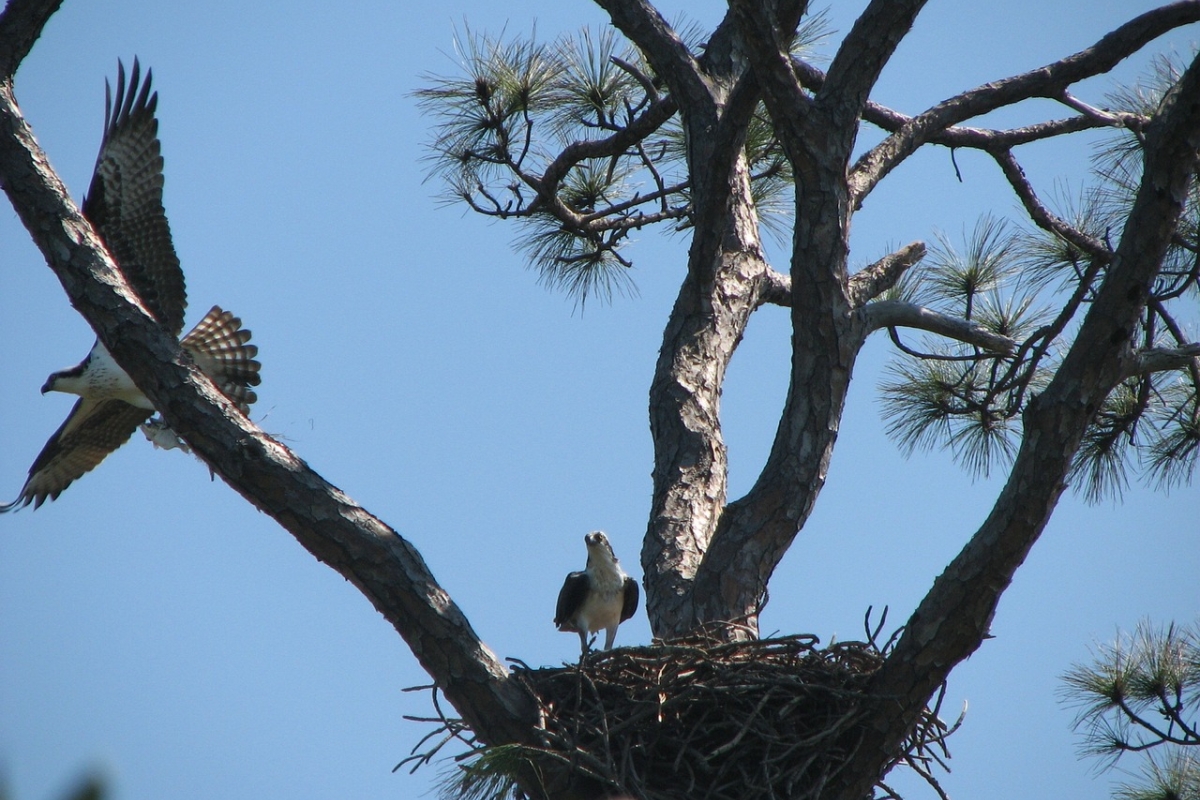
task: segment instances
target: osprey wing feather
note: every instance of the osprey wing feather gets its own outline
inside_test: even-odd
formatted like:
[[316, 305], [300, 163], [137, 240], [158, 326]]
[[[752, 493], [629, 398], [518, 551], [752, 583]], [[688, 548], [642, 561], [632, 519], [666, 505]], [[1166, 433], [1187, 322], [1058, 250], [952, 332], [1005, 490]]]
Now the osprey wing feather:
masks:
[[140, 66], [136, 58], [127, 87], [124, 66], [119, 62], [115, 103], [106, 79], [105, 127], [100, 150], [82, 211], [96, 229], [126, 279], [147, 308], [173, 336], [179, 336], [183, 328], [186, 297], [184, 276], [173, 243], [163, 203], [163, 161], [156, 117], [157, 93], [151, 94], [152, 71], [148, 69], [145, 82], [140, 84]]
[[[174, 337], [182, 331], [186, 301], [185, 282], [162, 203], [163, 164], [155, 114], [158, 94], [151, 92], [151, 71], [142, 83], [136, 58], [127, 84], [124, 66], [119, 62], [115, 102], [107, 80], [104, 134], [93, 176], [82, 209], [143, 304]], [[36, 508], [55, 498], [75, 480], [99, 464], [155, 412], [153, 406], [98, 340], [86, 358], [78, 366], [52, 374], [41, 390], [74, 393], [81, 398], [35, 460], [16, 501], [0, 505], [0, 514], [32, 503]], [[216, 306], [181, 342], [200, 367], [245, 414], [257, 397], [250, 387], [260, 383], [257, 350], [238, 318]]]

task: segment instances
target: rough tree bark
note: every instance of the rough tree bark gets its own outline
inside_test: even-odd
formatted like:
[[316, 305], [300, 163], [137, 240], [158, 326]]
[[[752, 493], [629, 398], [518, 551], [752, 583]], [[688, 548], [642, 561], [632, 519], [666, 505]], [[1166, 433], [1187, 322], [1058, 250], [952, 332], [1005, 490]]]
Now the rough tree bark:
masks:
[[[868, 101], [871, 87], [924, 3], [880, 1], [869, 6], [840, 47], [827, 75], [789, 56], [786, 43], [807, 3], [736, 2], [700, 61], [692, 58], [651, 5], [637, 1], [599, 0], [618, 28], [637, 44], [679, 100], [690, 149], [698, 230], [689, 255], [689, 273], [666, 331], [649, 397], [655, 448], [654, 504], [642, 553], [651, 623], [656, 636], [678, 635], [703, 622], [736, 619], [750, 636], [757, 633], [757, 611], [772, 573], [811, 512], [824, 481], [857, 354], [871, 332], [895, 324], [933, 330], [996, 352], [1007, 352], [1014, 344], [898, 303], [875, 300], [925, 253], [917, 242], [855, 275], [847, 274], [849, 220], [880, 180], [923, 143], [981, 148], [997, 155], [1039, 138], [1112, 124], [1090, 113], [1006, 132], [959, 127], [957, 123], [1031, 97], [1063, 97], [1072, 83], [1106, 71], [1162, 33], [1197, 19], [1196, 3], [1178, 3], [1138, 17], [1081, 52], [1053, 64], [963, 93], [911, 119]], [[727, 468], [719, 421], [720, 381], [746, 326], [745, 313], [766, 301], [791, 306], [793, 356], [789, 391], [771, 452], [752, 489], [743, 498], [726, 503]], [[739, 172], [719, 173], [723, 162], [710, 158], [715, 143], [733, 141], [745, 118], [732, 116], [734, 95], [745, 105], [762, 96], [797, 177], [794, 245], [788, 277], [764, 264], [757, 240], [744, 232], [757, 224], [753, 204], [730, 193]], [[849, 165], [860, 117], [894, 133]], [[723, 283], [720, 264], [751, 263], [757, 280]], [[719, 72], [716, 54], [731, 53], [741, 70]], [[733, 80], [740, 93], [715, 91]], [[1024, 201], [1023, 177], [1011, 180]]]
[[[1078, 55], [962, 94], [911, 118], [867, 99], [880, 73], [922, 7], [920, 0], [874, 0], [845, 38], [826, 74], [790, 56], [786, 45], [807, 3], [737, 0], [697, 59], [651, 5], [641, 0], [597, 0], [620, 30], [641, 49], [670, 94], [642, 119], [650, 131], [677, 109], [687, 134], [694, 235], [682, 287], [667, 324], [649, 397], [655, 457], [652, 508], [642, 556], [650, 622], [659, 637], [683, 633], [706, 621], [737, 620], [744, 635], [757, 635], [757, 609], [772, 573], [808, 517], [823, 484], [857, 355], [870, 333], [893, 325], [926, 329], [1002, 354], [1015, 345], [1004, 337], [904, 302], [877, 300], [925, 251], [917, 241], [853, 276], [847, 269], [850, 220], [881, 178], [927, 142], [976, 148], [992, 154], [1035, 221], [1075, 242], [1079, 237], [1041, 207], [1009, 151], [1023, 142], [1114, 123], [1093, 110], [1028, 128], [997, 132], [958, 126], [968, 119], [1029, 97], [1065, 97], [1069, 84], [1103, 72], [1165, 31], [1200, 19], [1200, 2], [1177, 3], [1133, 20]], [[396, 629], [478, 737], [486, 743], [537, 743], [534, 706], [441, 588], [414, 547], [239, 414], [146, 313], [49, 166], [16, 104], [11, 78], [59, 1], [12, 0], [0, 17], [0, 175], [5, 191], [74, 305], [162, 415], [222, 479], [360, 589]], [[1079, 440], [1101, 401], [1123, 376], [1195, 358], [1196, 348], [1139, 354], [1128, 344], [1178, 217], [1200, 145], [1200, 67], [1193, 63], [1145, 134], [1147, 159], [1142, 187], [1102, 286], [1052, 384], [1026, 412], [1024, 438], [1008, 481], [988, 518], [926, 596], [872, 683], [864, 740], [826, 796], [862, 800], [949, 671], [979, 647], [1000, 597], [1053, 512]], [[745, 497], [728, 503], [726, 454], [718, 415], [724, 375], [752, 313], [767, 302], [791, 307], [792, 377], [773, 446], [757, 481]], [[797, 180], [793, 247], [787, 275], [773, 269], [763, 254], [742, 143], [758, 100], [765, 101]], [[579, 158], [627, 148], [629, 131], [565, 151], [541, 179], [550, 187]], [[562, 776], [548, 764], [543, 783], [526, 774], [523, 787], [533, 796], [595, 796], [594, 786], [559, 791]], [[892, 133], [851, 165], [850, 158], [862, 118]], [[1083, 251], [1109, 258], [1097, 243], [1079, 239]]]

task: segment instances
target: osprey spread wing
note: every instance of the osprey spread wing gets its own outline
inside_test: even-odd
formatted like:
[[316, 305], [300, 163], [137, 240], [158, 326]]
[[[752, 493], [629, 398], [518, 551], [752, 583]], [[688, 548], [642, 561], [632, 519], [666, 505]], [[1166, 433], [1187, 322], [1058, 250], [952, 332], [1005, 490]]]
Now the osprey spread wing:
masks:
[[[174, 337], [182, 332], [186, 304], [185, 282], [162, 203], [163, 165], [155, 115], [158, 93], [151, 93], [151, 72], [140, 82], [140, 65], [136, 59], [127, 85], [124, 65], [119, 63], [115, 102], [106, 80], [105, 126], [100, 151], [82, 211], [94, 227], [126, 279], [146, 307]], [[41, 389], [76, 394], [81, 398], [35, 460], [17, 500], [0, 506], [0, 513], [31, 504], [38, 508], [47, 498], [54, 499], [76, 479], [96, 466], [154, 414], [154, 408], [98, 340], [88, 355], [78, 366], [52, 374]], [[251, 334], [232, 313], [214, 306], [199, 324], [180, 341], [199, 366], [245, 414], [257, 397], [251, 388], [260, 382], [256, 346], [248, 344]]]

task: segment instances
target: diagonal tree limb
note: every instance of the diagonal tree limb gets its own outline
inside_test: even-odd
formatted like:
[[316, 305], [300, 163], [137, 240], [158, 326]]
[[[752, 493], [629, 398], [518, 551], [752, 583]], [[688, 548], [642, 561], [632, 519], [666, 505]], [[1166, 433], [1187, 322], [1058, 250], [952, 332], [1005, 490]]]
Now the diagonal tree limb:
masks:
[[913, 118], [900, 129], [859, 158], [850, 172], [850, 186], [854, 205], [858, 206], [883, 177], [934, 135], [959, 122], [1032, 97], [1059, 97], [1073, 84], [1088, 77], [1108, 72], [1121, 61], [1154, 39], [1175, 28], [1200, 20], [1200, 1], [1188, 0], [1146, 12], [1108, 34], [1091, 47], [1053, 63], [1010, 78], [989, 83], [946, 100]]
[[1019, 163], [1008, 149], [990, 152], [1033, 222], [1039, 227], [1055, 235], [1079, 249], [1083, 253], [1100, 263], [1106, 263], [1113, 257], [1109, 247], [1102, 241], [1079, 230], [1051, 212], [1038, 198]]
[[11, 81], [17, 69], [41, 34], [44, 26], [61, 5], [62, 0], [10, 0], [0, 17], [0, 80]]
[[[253, 425], [201, 374], [179, 346], [144, 310], [52, 169], [17, 107], [10, 81], [0, 84], [0, 176], [5, 192], [71, 300], [118, 362], [179, 434], [228, 484], [291, 532], [305, 548], [357, 586], [404, 638], [420, 662], [484, 742], [529, 741], [533, 728], [533, 703], [473, 630], [457, 606], [438, 584], [414, 547], [323, 479], [284, 446]], [[0, 19], [0, 30], [12, 20], [7, 13], [26, 4], [13, 3]]]
[[903, 634], [869, 686], [876, 703], [868, 712], [864, 739], [830, 796], [857, 800], [868, 793], [882, 766], [919, 717], [927, 702], [952, 669], [980, 647], [1002, 594], [1043, 530], [1059, 498], [1083, 434], [1102, 401], [1137, 361], [1131, 342], [1147, 300], [1149, 290], [1173, 236], [1195, 171], [1200, 137], [1200, 60], [1194, 60], [1169, 94], [1147, 130], [1143, 179], [1107, 276], [1052, 382], [1026, 410], [1022, 443], [1005, 487], [983, 525], [937, 580], [906, 625]]
[[[1111, 126], [1112, 122], [1087, 115], [1080, 115], [1009, 129], [993, 129], [951, 126], [929, 136], [928, 143], [951, 147], [968, 147], [982, 149], [1017, 146], [1064, 134]], [[913, 121], [913, 117], [873, 101], [869, 101], [863, 106], [862, 119], [890, 133], [896, 133]], [[825, 73], [818, 68], [798, 58], [792, 58], [792, 67], [802, 86], [810, 91], [819, 91], [826, 80]], [[1141, 126], [1144, 120], [1126, 115], [1123, 119], [1125, 124]]]

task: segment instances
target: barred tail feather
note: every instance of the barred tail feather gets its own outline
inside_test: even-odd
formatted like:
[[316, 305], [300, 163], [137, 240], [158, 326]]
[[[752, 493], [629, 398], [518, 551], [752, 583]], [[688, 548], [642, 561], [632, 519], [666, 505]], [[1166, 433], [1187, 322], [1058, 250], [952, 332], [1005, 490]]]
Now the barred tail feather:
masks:
[[250, 387], [258, 385], [261, 380], [259, 373], [261, 365], [256, 358], [258, 347], [250, 343], [251, 331], [242, 328], [242, 321], [230, 312], [214, 306], [195, 328], [182, 339], [181, 344], [189, 351], [199, 367], [243, 413], [249, 413], [249, 406], [257, 400], [257, 395]]

